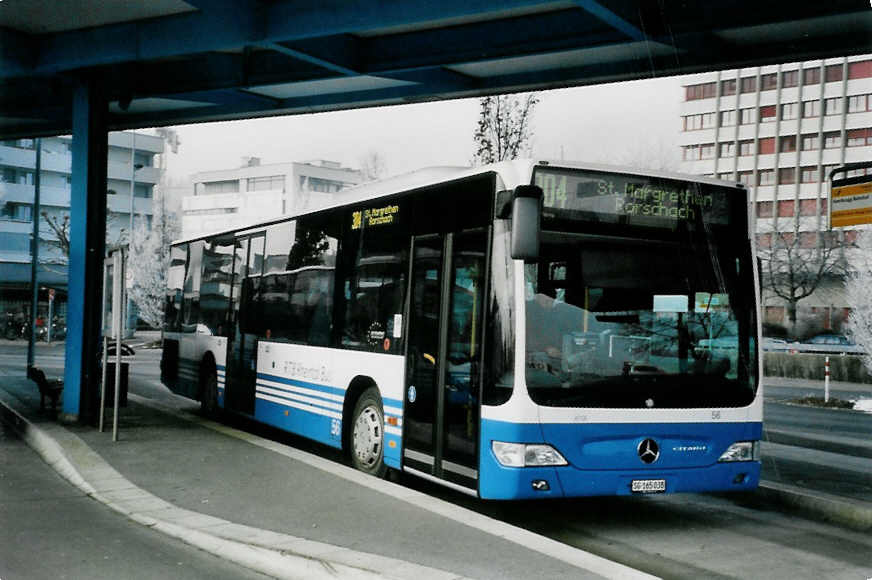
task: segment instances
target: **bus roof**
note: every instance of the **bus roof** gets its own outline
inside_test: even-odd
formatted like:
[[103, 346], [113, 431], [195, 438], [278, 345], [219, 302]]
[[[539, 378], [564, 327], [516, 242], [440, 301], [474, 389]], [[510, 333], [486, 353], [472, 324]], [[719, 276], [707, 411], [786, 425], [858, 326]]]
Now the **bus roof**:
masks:
[[495, 172], [499, 177], [503, 188], [512, 189], [518, 185], [529, 183], [531, 173], [534, 166], [540, 166], [597, 171], [663, 178], [719, 186], [730, 186], [743, 189], [742, 183], [727, 182], [710, 177], [636, 168], [631, 167], [559, 160], [545, 160], [523, 159], [498, 163], [477, 167], [437, 166], [421, 169], [382, 180], [361, 184], [338, 192], [334, 203], [312, 210], [283, 215], [273, 219], [175, 240], [173, 244], [185, 243], [217, 236], [252, 231], [296, 217], [315, 214], [350, 205], [479, 175]]

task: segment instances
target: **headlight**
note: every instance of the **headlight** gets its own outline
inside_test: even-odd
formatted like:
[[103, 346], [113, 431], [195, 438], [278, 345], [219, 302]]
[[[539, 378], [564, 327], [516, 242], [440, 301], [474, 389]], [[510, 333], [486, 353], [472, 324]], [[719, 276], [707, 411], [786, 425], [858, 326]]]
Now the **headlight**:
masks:
[[756, 461], [760, 460], [760, 448], [759, 441], [745, 441], [743, 442], [737, 442], [731, 445], [720, 457], [718, 461], [723, 462]]
[[509, 443], [497, 441], [492, 441], [492, 449], [499, 463], [504, 466], [513, 467], [559, 466], [568, 464], [564, 457], [555, 449], [549, 445], [541, 444], [531, 444]]

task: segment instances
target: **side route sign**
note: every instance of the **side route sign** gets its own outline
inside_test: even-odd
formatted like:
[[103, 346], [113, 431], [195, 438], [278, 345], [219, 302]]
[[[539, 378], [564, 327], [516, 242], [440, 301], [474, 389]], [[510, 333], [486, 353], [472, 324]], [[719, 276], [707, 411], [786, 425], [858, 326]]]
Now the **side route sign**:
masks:
[[829, 206], [830, 214], [830, 228], [872, 223], [872, 163], [867, 162], [847, 165], [835, 169], [830, 172], [831, 193]]

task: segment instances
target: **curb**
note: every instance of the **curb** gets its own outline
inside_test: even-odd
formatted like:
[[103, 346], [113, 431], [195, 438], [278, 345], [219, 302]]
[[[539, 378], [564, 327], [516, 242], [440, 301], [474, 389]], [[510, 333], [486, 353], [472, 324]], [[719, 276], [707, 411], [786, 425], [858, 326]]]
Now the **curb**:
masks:
[[806, 515], [813, 515], [842, 526], [858, 531], [864, 532], [872, 529], [872, 507], [864, 503], [819, 492], [812, 493], [802, 488], [769, 481], [761, 481], [758, 490], [762, 497], [787, 507], [801, 510]]
[[[294, 580], [312, 579], [316, 580], [398, 578], [415, 578], [419, 580], [461, 580], [462, 576], [412, 563], [232, 523], [228, 521], [179, 508], [134, 485], [107, 464], [77, 436], [58, 425], [49, 422], [47, 430], [30, 422], [0, 397], [0, 420], [11, 426], [34, 451], [64, 478], [86, 495], [139, 524], [175, 538], [221, 558], [274, 578]], [[95, 488], [78, 470], [77, 463], [86, 464], [100, 476], [100, 489]]]

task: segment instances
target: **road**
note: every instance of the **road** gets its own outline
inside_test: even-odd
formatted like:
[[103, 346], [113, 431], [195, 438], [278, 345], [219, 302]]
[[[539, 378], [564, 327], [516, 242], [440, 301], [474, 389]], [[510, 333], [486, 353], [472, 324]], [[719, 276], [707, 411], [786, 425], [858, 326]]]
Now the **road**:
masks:
[[[799, 579], [838, 578], [852, 579], [872, 577], [872, 537], [778, 511], [755, 495], [704, 494], [626, 498], [600, 498], [534, 502], [480, 502], [412, 477], [403, 477], [404, 485], [630, 566], [665, 578], [743, 578], [758, 577]], [[857, 437], [856, 430], [864, 428], [865, 416], [859, 416], [857, 428], [838, 412], [786, 406], [775, 396], [766, 402], [766, 412], [776, 429], [807, 427], [810, 416], [833, 436]], [[188, 410], [193, 406], [170, 393], [158, 383], [159, 351], [139, 350], [131, 377], [131, 391]], [[242, 421], [232, 421], [234, 426], [317, 454], [339, 459], [339, 455], [312, 443]], [[775, 445], [772, 449], [783, 454], [800, 453], [798, 464], [807, 476], [825, 477], [834, 470], [819, 461], [807, 461], [801, 448]], [[60, 368], [63, 360], [46, 354], [41, 363], [47, 368]], [[778, 465], [789, 466], [798, 457], [780, 457]], [[0, 364], [7, 362], [5, 352], [0, 348]]]
[[69, 578], [149, 580], [155, 578], [194, 579], [261, 579], [265, 577], [189, 546], [131, 521], [86, 496], [61, 478], [31, 450], [4, 427], [0, 425], [0, 578], [7, 580], [26, 579], [31, 580]]

